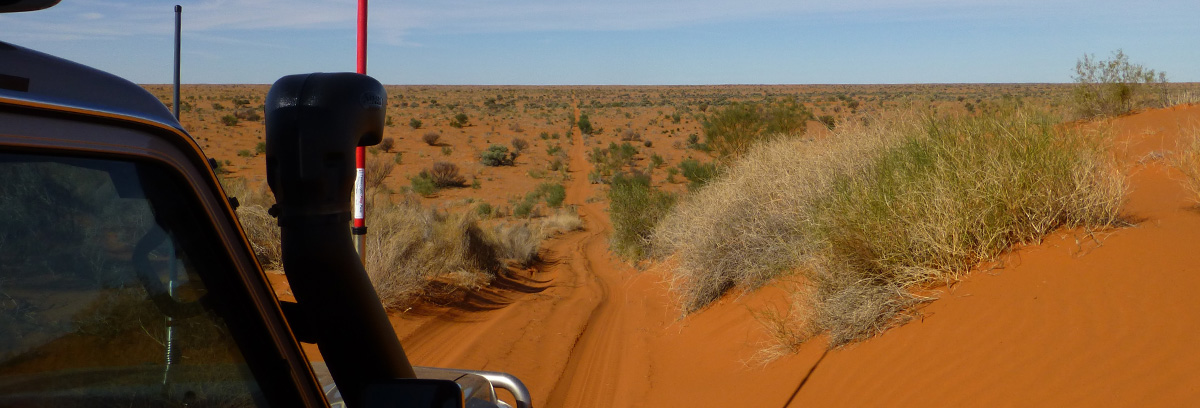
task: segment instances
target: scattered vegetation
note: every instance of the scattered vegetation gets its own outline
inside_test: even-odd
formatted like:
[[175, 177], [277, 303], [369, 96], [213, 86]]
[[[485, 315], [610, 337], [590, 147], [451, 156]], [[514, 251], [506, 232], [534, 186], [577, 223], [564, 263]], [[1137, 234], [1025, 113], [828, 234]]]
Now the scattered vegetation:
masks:
[[589, 175], [589, 179], [594, 183], [606, 183], [615, 175], [621, 172], [623, 168], [628, 167], [632, 168], [634, 165], [634, 159], [638, 152], [636, 147], [626, 142], [619, 145], [612, 141], [606, 149], [597, 147], [592, 150], [588, 156], [588, 161], [594, 164], [594, 169]]

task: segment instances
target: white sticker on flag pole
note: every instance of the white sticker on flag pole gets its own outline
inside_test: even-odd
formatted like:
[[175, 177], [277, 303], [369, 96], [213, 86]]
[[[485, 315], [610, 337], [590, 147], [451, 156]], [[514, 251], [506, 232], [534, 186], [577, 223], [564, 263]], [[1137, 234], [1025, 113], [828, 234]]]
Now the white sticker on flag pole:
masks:
[[365, 186], [365, 170], [362, 168], [356, 168], [356, 177], [354, 187], [354, 202], [353, 215], [354, 219], [363, 219], [365, 214], [365, 202], [364, 198]]

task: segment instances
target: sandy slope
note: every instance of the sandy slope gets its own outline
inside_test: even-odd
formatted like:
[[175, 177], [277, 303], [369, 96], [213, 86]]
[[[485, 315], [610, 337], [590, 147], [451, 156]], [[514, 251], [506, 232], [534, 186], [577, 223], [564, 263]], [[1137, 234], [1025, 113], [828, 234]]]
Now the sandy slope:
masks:
[[571, 151], [572, 180], [566, 202], [579, 205], [587, 229], [552, 240], [544, 254], [551, 262], [541, 272], [505, 281], [512, 288], [479, 305], [408, 313], [394, 321], [414, 364], [510, 371], [522, 378], [533, 392], [535, 405], [543, 407], [689, 406], [1192, 406], [1200, 397], [1200, 324], [1200, 301], [1194, 293], [1200, 286], [1200, 216], [1172, 171], [1156, 154], [1173, 150], [1181, 128], [1200, 124], [1200, 106], [1150, 111], [1111, 121], [1123, 160], [1130, 165], [1132, 193], [1126, 212], [1139, 223], [1134, 227], [1092, 235], [1081, 232], [1060, 233], [1005, 257], [998, 268], [978, 271], [924, 309], [924, 318], [863, 343], [825, 353], [822, 344], [808, 344], [798, 353], [762, 367], [745, 363], [766, 339], [753, 311], [783, 303], [784, 291], [770, 287], [740, 298], [728, 297], [697, 314], [678, 320], [658, 270], [637, 272], [607, 254], [607, 216], [601, 203], [586, 203], [596, 189], [587, 183], [583, 144], [576, 142]]

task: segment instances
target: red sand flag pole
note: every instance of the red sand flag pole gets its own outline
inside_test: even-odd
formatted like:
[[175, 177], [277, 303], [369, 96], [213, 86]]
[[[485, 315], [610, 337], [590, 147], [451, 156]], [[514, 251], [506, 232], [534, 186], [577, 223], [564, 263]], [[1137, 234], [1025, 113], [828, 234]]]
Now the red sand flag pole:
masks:
[[[365, 266], [365, 236], [366, 232], [365, 219], [365, 148], [360, 146], [356, 148], [356, 178], [354, 188], [353, 226], [352, 232], [356, 248], [361, 260]], [[358, 7], [357, 42], [357, 73], [366, 75], [367, 7], [367, 0], [359, 0]]]

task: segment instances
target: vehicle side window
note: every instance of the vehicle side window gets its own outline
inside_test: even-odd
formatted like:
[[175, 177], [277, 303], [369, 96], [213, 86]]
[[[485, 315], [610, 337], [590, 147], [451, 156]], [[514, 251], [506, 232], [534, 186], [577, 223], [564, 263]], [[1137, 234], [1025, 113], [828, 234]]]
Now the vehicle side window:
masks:
[[204, 284], [209, 269], [229, 266], [228, 256], [213, 246], [211, 226], [204, 226], [198, 203], [165, 166], [136, 161], [0, 153], [0, 406], [266, 406], [264, 397], [220, 312], [220, 303]]

